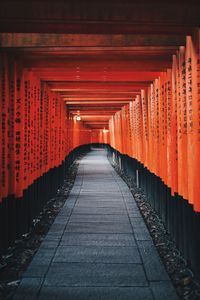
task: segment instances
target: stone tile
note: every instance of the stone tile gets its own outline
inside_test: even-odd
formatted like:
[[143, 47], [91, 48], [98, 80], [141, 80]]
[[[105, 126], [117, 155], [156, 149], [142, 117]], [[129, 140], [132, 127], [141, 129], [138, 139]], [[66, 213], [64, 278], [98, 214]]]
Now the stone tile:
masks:
[[[65, 203], [66, 204], [69, 202], [75, 202], [77, 199], [79, 195], [79, 193], [77, 189], [73, 188], [70, 192], [70, 194], [69, 194]], [[76, 193], [74, 192], [77, 191]], [[80, 192], [80, 189], [79, 190]]]
[[83, 208], [75, 207], [73, 211], [74, 213], [81, 214], [79, 213], [86, 214], [109, 214], [107, 215], [114, 214], [127, 214], [127, 212], [125, 208], [124, 209], [116, 207], [108, 207], [98, 208], [94, 207], [88, 208]]
[[132, 201], [128, 200], [128, 202], [125, 198], [124, 202], [125, 201], [127, 207], [130, 208], [134, 208], [135, 210], [139, 210], [138, 206], [137, 205], [134, 201], [135, 200], [130, 200]]
[[80, 287], [76, 288], [70, 287], [61, 287], [57, 288], [51, 287], [43, 287], [40, 294], [39, 300], [58, 300], [56, 299], [63, 300], [119, 300], [153, 300], [152, 294], [149, 288], [145, 287], [108, 287]]
[[142, 266], [139, 264], [105, 264], [75, 263], [53, 263], [50, 268], [45, 280], [44, 286], [52, 286], [56, 287], [65, 286], [75, 287], [86, 286], [125, 286], [147, 286], [148, 284]]
[[16, 295], [11, 299], [15, 300], [35, 300], [37, 296], [42, 285], [43, 278], [23, 278], [20, 283], [19, 287], [18, 287]]
[[67, 217], [67, 216], [71, 215], [72, 211], [72, 209], [65, 206], [64, 205], [59, 213], [59, 216], [63, 216]]
[[126, 205], [126, 206], [128, 213], [129, 216], [134, 215], [138, 215], [138, 218], [142, 217], [141, 216], [141, 214], [137, 207], [135, 207], [131, 206], [131, 207]]
[[76, 201], [71, 202], [73, 201], [71, 201], [67, 203], [63, 206], [64, 209], [68, 209], [70, 213], [72, 211], [76, 203]]
[[69, 209], [72, 210], [74, 208], [76, 201], [72, 202], [68, 202], [64, 207]]
[[141, 241], [152, 241], [152, 239], [148, 230], [144, 222], [139, 223], [141, 224], [136, 224], [134, 218], [130, 218], [132, 219], [130, 221], [133, 227], [134, 237], [135, 235], [136, 240]]
[[130, 210], [132, 211], [128, 211], [128, 214], [131, 220], [133, 218], [137, 218], [141, 217], [141, 212], [140, 214], [139, 210]]
[[84, 201], [84, 202], [80, 200], [76, 203], [76, 206], [74, 207], [82, 208], [83, 206], [83, 208], [87, 207], [92, 208], [92, 207], [97, 208], [106, 207], [110, 208], [111, 207], [121, 208], [125, 209], [125, 204], [121, 201], [116, 202], [114, 201], [105, 201], [101, 200], [97, 201]]
[[131, 222], [134, 227], [135, 228], [139, 227], [143, 227], [145, 231], [147, 230], [148, 232], [148, 229], [146, 225], [144, 220], [140, 214], [140, 217], [136, 218], [138, 217], [131, 218]]
[[58, 215], [55, 221], [54, 220], [54, 224], [62, 225], [65, 226], [68, 221], [70, 217], [71, 216], [68, 216]]
[[29, 277], [27, 278], [36, 278], [40, 277], [41, 278], [45, 276], [48, 270], [50, 263], [50, 261], [44, 261], [41, 265], [41, 262], [35, 262], [37, 263], [30, 264], [26, 271], [24, 272], [23, 277], [25, 278]]
[[132, 234], [107, 234], [109, 233], [103, 234], [98, 233], [100, 234], [93, 233], [95, 234], [89, 233], [91, 234], [83, 233], [82, 234], [76, 233], [66, 233], [63, 237], [61, 241], [60, 245], [72, 245], [77, 246], [81, 245], [86, 246], [100, 246], [98, 247], [107, 246], [121, 246], [125, 247], [125, 246], [129, 247], [130, 246], [136, 246], [136, 244], [134, 238]]
[[161, 281], [170, 280], [168, 275], [167, 274], [164, 266], [161, 260], [153, 243], [149, 241], [138, 241], [139, 249], [139, 250], [141, 254], [148, 280], [151, 281]]
[[86, 195], [82, 193], [81, 192], [78, 198], [78, 201], [84, 202], [87, 201], [91, 203], [91, 202], [98, 201], [106, 201], [110, 202], [108, 201], [120, 202], [124, 202], [122, 196], [118, 194], [111, 195], [107, 194], [102, 194], [104, 195], [100, 194], [93, 194], [89, 195], [89, 194]]
[[69, 232], [88, 233], [132, 233], [132, 229], [130, 225], [131, 224], [121, 223], [111, 223], [101, 222], [97, 223], [91, 222], [83, 222], [77, 223], [79, 222], [72, 223], [72, 222], [67, 225], [65, 232]]
[[120, 219], [118, 215], [113, 215], [95, 214], [90, 214], [92, 215], [86, 214], [88, 215], [80, 214], [75, 214], [73, 213], [70, 218], [70, 222], [101, 222], [101, 221], [105, 222], [114, 223], [114, 222], [121, 223], [130, 223], [128, 216], [126, 214], [120, 215]]
[[40, 247], [34, 257], [38, 256], [39, 257], [44, 257], [42, 258], [51, 257], [53, 254], [54, 256], [55, 250], [56, 247], [49, 247], [48, 249]]
[[50, 249], [54, 249], [58, 246], [59, 242], [59, 240], [43, 240], [42, 244], [40, 245], [39, 250], [43, 250], [48, 251]]
[[57, 239], [57, 240], [61, 239], [62, 236], [64, 231], [64, 227], [63, 230], [61, 232], [57, 231], [50, 231], [48, 232], [46, 237], [44, 238], [46, 239], [50, 239], [48, 240], [53, 239]]
[[50, 230], [48, 232], [49, 234], [53, 234], [58, 235], [62, 234], [63, 230], [64, 232], [65, 226], [67, 224], [63, 223], [53, 223], [51, 226]]
[[[80, 192], [81, 187], [80, 189], [80, 187], [76, 188], [78, 187], [73, 187], [70, 192], [70, 195], [67, 197], [70, 197], [70, 196], [73, 197], [78, 197], [78, 196]], [[66, 199], [68, 200], [70, 198]]]
[[53, 262], [72, 262], [107, 263], [141, 263], [140, 256], [137, 247], [116, 247], [108, 246], [110, 247], [101, 246], [103, 247], [95, 246], [59, 246], [55, 256]]
[[98, 191], [97, 190], [94, 194], [93, 191], [84, 191], [82, 188], [80, 195], [86, 197], [95, 197], [99, 198], [97, 197], [104, 198], [102, 197], [115, 198], [113, 199], [117, 198], [121, 199], [122, 197], [121, 192], [119, 195], [119, 191], [113, 191], [112, 194], [107, 194], [109, 193], [102, 191], [104, 190]]
[[85, 192], [89, 193], [88, 192], [96, 194], [97, 193], [110, 193], [114, 194], [112, 193], [117, 192], [119, 193], [120, 191], [115, 188], [117, 187], [113, 187], [113, 189], [109, 188], [105, 189], [107, 188], [102, 187], [98, 189], [96, 188], [98, 187], [94, 188], [92, 187], [88, 188], [90, 187], [87, 188], [83, 187], [81, 191], [81, 192]]
[[167, 281], [161, 281], [159, 282], [151, 282], [150, 286], [152, 290], [153, 294], [155, 300], [161, 300], [159, 299], [166, 300], [178, 300], [180, 299], [177, 295], [175, 290], [171, 282]]
[[52, 241], [56, 243], [57, 242], [58, 243], [62, 236], [63, 235], [54, 235], [53, 233], [51, 234], [47, 234], [43, 241], [44, 242], [51, 242], [49, 241], [53, 242]]
[[54, 256], [56, 251], [56, 246], [55, 248], [51, 248], [45, 249], [46, 248], [41, 249], [40, 248], [34, 257], [31, 262], [30, 267], [33, 267], [35, 265], [43, 265], [50, 264], [50, 263]]

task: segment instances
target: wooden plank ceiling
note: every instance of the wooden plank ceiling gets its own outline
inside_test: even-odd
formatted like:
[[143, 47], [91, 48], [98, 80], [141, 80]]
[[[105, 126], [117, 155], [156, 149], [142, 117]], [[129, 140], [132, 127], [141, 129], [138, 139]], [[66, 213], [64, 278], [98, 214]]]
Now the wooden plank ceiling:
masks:
[[74, 116], [79, 110], [86, 127], [94, 129], [108, 128], [108, 119], [124, 105], [135, 98], [141, 89], [145, 89], [160, 73], [170, 67], [173, 55], [180, 46], [185, 44], [185, 36], [192, 33], [199, 24], [200, 6], [196, 1], [168, 1], [164, 4], [159, 1], [141, 1], [134, 3], [136, 1], [84, 1], [80, 3], [76, 1], [12, 1], [8, 0], [0, 2], [0, 40], [1, 50], [14, 52], [16, 57], [22, 61], [25, 67], [33, 70], [42, 80], [47, 82], [52, 90], [58, 92], [66, 103], [69, 112]]

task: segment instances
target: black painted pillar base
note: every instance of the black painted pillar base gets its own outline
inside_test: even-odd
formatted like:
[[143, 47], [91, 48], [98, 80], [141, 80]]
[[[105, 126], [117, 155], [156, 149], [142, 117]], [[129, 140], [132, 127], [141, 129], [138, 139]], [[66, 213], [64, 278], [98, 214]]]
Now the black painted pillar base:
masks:
[[178, 248], [188, 262], [198, 278], [200, 280], [200, 213], [195, 213], [191, 204], [189, 204], [187, 200], [177, 194], [172, 197], [170, 188], [164, 184], [164, 183], [159, 177], [152, 173], [137, 160], [126, 155], [121, 154], [110, 146], [107, 146], [109, 158], [115, 157], [115, 162], [118, 166], [122, 166], [123, 172], [132, 177], [134, 181], [139, 187], [143, 189], [146, 196], [146, 198], [162, 220], [167, 230], [171, 235]]
[[0, 203], [0, 254], [3, 253], [14, 240], [19, 239], [22, 234], [29, 232], [33, 220], [39, 214], [48, 200], [55, 195], [58, 190], [63, 184], [65, 178], [66, 172], [75, 159], [86, 152], [90, 151], [90, 145], [83, 145], [73, 150], [59, 166], [51, 169], [42, 176], [33, 182], [24, 192], [22, 198], [16, 198], [11, 194]]

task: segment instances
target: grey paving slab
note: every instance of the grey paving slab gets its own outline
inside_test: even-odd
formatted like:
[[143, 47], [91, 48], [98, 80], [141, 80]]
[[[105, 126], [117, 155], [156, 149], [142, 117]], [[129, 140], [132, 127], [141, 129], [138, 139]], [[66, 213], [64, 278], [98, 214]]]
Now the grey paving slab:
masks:
[[127, 205], [126, 203], [126, 208], [128, 212], [128, 214], [138, 214], [139, 217], [141, 217], [141, 214], [137, 206], [136, 208], [134, 205]]
[[41, 278], [45, 277], [46, 274], [48, 270], [50, 265], [50, 261], [45, 261], [45, 262], [41, 264], [41, 262], [34, 263], [29, 265], [29, 266], [25, 272], [24, 271], [23, 277], [26, 278], [26, 277], [31, 278], [36, 278], [40, 277]]
[[89, 233], [132, 233], [132, 229], [130, 224], [128, 223], [116, 223], [101, 222], [97, 223], [91, 222], [83, 222], [77, 223], [79, 222], [71, 223], [73, 222], [69, 223], [65, 231], [66, 232], [70, 232]]
[[120, 189], [115, 186], [117, 185], [112, 186], [114, 187], [108, 186], [107, 185], [107, 189], [105, 185], [102, 185], [101, 187], [97, 185], [96, 187], [91, 186], [94, 184], [90, 183], [91, 184], [87, 186], [83, 186], [82, 189], [83, 192], [94, 192], [94, 193], [98, 192], [96, 193], [100, 192], [107, 193], [120, 192]]
[[105, 194], [97, 193], [99, 194], [95, 195], [91, 193], [91, 195], [80, 193], [79, 198], [78, 196], [77, 202], [82, 201], [83, 203], [88, 202], [96, 202], [100, 201], [109, 202], [124, 203], [122, 196], [118, 195], [113, 195], [111, 194], [106, 196]]
[[41, 278], [32, 278], [26, 277], [28, 278], [23, 278], [18, 288], [17, 293], [13, 298], [13, 300], [33, 300], [37, 299], [37, 295], [39, 294], [40, 289], [42, 285], [43, 279]]
[[130, 218], [131, 223], [132, 223], [134, 235], [137, 241], [152, 241], [152, 239], [148, 230], [146, 226], [146, 225], [142, 219], [142, 222], [138, 224], [136, 224], [135, 221], [132, 221], [136, 218]]
[[42, 243], [42, 246], [44, 242], [45, 243], [54, 242], [58, 244], [60, 241], [62, 237], [62, 235], [60, 236], [56, 236], [52, 234], [47, 234]]
[[121, 192], [119, 195], [119, 191], [113, 191], [112, 194], [108, 194], [108, 193], [102, 190], [101, 191], [97, 191], [96, 190], [95, 195], [93, 191], [84, 191], [82, 188], [81, 191], [80, 195], [82, 195], [84, 197], [96, 197], [105, 198], [103, 197], [109, 198], [109, 197], [113, 198], [117, 198], [121, 199]]
[[45, 239], [55, 239], [60, 240], [63, 234], [64, 230], [60, 231], [62, 232], [56, 231], [49, 231], [49, 232], [46, 237]]
[[51, 300], [55, 299], [66, 300], [144, 300], [162, 300], [169, 299], [176, 300], [176, 294], [157, 252], [152, 242], [151, 237], [134, 199], [127, 186], [117, 174], [108, 162], [105, 151], [101, 150], [91, 152], [81, 160], [78, 170], [77, 178], [69, 196], [25, 273], [17, 292], [15, 300]]
[[152, 282], [150, 285], [151, 289], [152, 289], [153, 295], [155, 300], [178, 300], [179, 298], [177, 295], [175, 290], [171, 283], [172, 282], [166, 281], [160, 281], [156, 282]]
[[54, 222], [54, 224], [66, 225], [66, 224], [70, 218], [70, 216], [67, 216], [67, 217], [63, 215], [59, 215]]
[[140, 214], [139, 210], [130, 210], [132, 211], [128, 211], [128, 216], [131, 218], [137, 218], [141, 217], [141, 212]]
[[106, 201], [102, 200], [96, 201], [86, 201], [82, 202], [81, 199], [80, 200], [76, 202], [76, 204], [75, 208], [79, 207], [80, 208], [85, 208], [89, 207], [90, 208], [95, 207], [93, 208], [97, 207], [96, 208], [112, 207], [115, 208], [113, 207], [121, 208], [125, 209], [126, 208], [124, 203], [120, 201], [116, 202], [118, 201]]
[[135, 209], [135, 210], [139, 210], [137, 203], [136, 203], [134, 198], [133, 197], [132, 195], [130, 199], [129, 197], [128, 199], [122, 195], [124, 201], [127, 207], [131, 207]]
[[122, 203], [124, 204], [123, 200], [122, 202], [122, 197], [104, 197], [100, 196], [96, 197], [91, 197], [93, 198], [86, 196], [88, 197], [85, 197], [80, 194], [80, 196], [77, 201], [76, 204], [77, 202], [77, 204], [81, 202], [83, 204], [90, 204], [94, 203], [94, 204], [102, 201], [107, 205], [109, 203], [116, 204], [114, 203], [118, 204]]
[[147, 287], [120, 287], [122, 288], [116, 287], [111, 288], [105, 287], [81, 287], [77, 288], [69, 287], [59, 287], [59, 289], [52, 287], [43, 287], [40, 294], [39, 300], [50, 300], [48, 299], [55, 300], [69, 300], [67, 299], [74, 300], [154, 300], [152, 296], [151, 290]]
[[73, 187], [70, 192], [70, 197], [71, 197], [74, 196], [72, 197], [76, 196], [77, 197], [79, 195], [81, 186], [79, 187], [74, 187], [76, 188]]
[[45, 265], [50, 264], [50, 263], [54, 256], [56, 252], [57, 247], [49, 247], [48, 250], [48, 252], [46, 248], [40, 248], [37, 253], [32, 260], [30, 265], [29, 268], [33, 267], [35, 265]]
[[78, 197], [78, 201], [80, 197], [82, 202], [88, 201], [92, 202], [91, 201], [108, 201], [123, 202], [122, 196], [118, 193], [113, 195], [113, 194], [108, 195], [110, 194], [100, 193], [96, 194], [92, 193], [85, 193], [81, 192]]
[[87, 208], [81, 207], [83, 208], [75, 207], [73, 211], [73, 212], [79, 214], [77, 213], [88, 214], [119, 214], [127, 214], [126, 208], [110, 207], [105, 207], [99, 208], [93, 207]]
[[79, 262], [102, 263], [142, 263], [137, 247], [114, 247], [110, 246], [108, 247], [104, 246], [98, 247], [100, 246], [93, 246], [59, 246], [55, 255], [53, 262]]
[[48, 233], [51, 234], [59, 235], [62, 234], [63, 230], [64, 231], [66, 224], [64, 223], [53, 223]]
[[68, 197], [68, 200], [65, 204], [65, 205], [70, 202], [72, 201], [76, 201], [76, 200], [78, 197], [80, 193], [81, 187], [80, 188], [76, 189], [78, 188], [73, 189], [75, 188], [72, 189]]
[[58, 243], [61, 239], [62, 237], [62, 233], [61, 235], [47, 234], [48, 235], [44, 238], [44, 242], [50, 242], [51, 241], [52, 242], [53, 241]]
[[57, 247], [60, 240], [59, 241], [57, 240], [43, 240], [42, 244], [40, 246], [39, 250], [41, 250], [50, 251], [47, 249], [55, 249]]
[[115, 186], [112, 187], [114, 188], [107, 186], [107, 187], [103, 185], [101, 186], [99, 186], [93, 187], [93, 183], [90, 183], [90, 185], [88, 187], [84, 186], [82, 188], [83, 191], [93, 191], [95, 194], [96, 190], [97, 192], [100, 191], [100, 192], [103, 191], [108, 193], [112, 193], [114, 190], [114, 192], [116, 191], [120, 192], [120, 190], [115, 188], [117, 187]]
[[127, 214], [120, 215], [120, 219], [118, 215], [114, 215], [96, 214], [90, 214], [92, 215], [86, 214], [88, 215], [80, 214], [74, 214], [76, 213], [72, 214], [69, 220], [69, 222], [103, 222], [101, 221], [105, 222], [114, 223], [114, 222], [121, 223], [129, 223], [130, 221]]
[[72, 208], [68, 208], [67, 206], [64, 206], [61, 211], [60, 210], [59, 216], [63, 216], [67, 217], [71, 215], [72, 211]]
[[98, 247], [107, 246], [121, 246], [125, 247], [136, 246], [136, 243], [134, 238], [132, 234], [119, 234], [113, 233], [115, 234], [102, 233], [104, 234], [98, 233], [91, 234], [85, 233], [81, 233], [83, 234], [77, 233], [66, 233], [63, 237], [60, 243], [60, 245], [73, 245], [78, 246], [82, 245], [89, 246], [100, 246]]
[[[83, 205], [91, 205], [96, 204], [98, 205], [99, 203], [104, 204], [107, 206], [112, 206], [110, 207], [117, 205], [125, 205], [121, 198], [115, 198], [117, 199], [110, 197], [106, 197], [108, 198], [102, 197], [98, 197], [91, 199], [93, 198], [85, 198], [85, 199], [80, 195], [79, 199], [77, 200], [76, 205], [80, 204]], [[108, 205], [109, 204], [111, 205]]]
[[148, 231], [148, 229], [145, 223], [143, 218], [142, 218], [140, 214], [140, 217], [136, 217], [130, 218], [130, 221], [132, 225], [134, 228], [134, 229], [138, 228], [143, 227], [142, 229], [145, 231]]
[[148, 286], [148, 282], [147, 282], [143, 268], [141, 264], [104, 264], [100, 263], [96, 264], [86, 263], [53, 263], [50, 267], [49, 271], [44, 282], [44, 286], [78, 286], [76, 287], [85, 286], [144, 286]]
[[141, 254], [148, 280], [151, 281], [163, 281], [170, 280], [168, 275], [167, 274], [163, 264], [161, 261], [159, 256], [155, 248], [154, 244], [150, 241], [138, 241], [139, 246], [139, 250]]

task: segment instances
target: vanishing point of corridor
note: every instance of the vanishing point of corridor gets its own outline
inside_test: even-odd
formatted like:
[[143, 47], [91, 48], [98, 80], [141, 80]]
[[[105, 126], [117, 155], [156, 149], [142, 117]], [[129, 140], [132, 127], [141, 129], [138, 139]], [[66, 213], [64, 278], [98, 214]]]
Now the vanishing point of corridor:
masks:
[[108, 300], [153, 300], [177, 299], [176, 295], [169, 278], [160, 260], [149, 233], [135, 201], [125, 182], [119, 177], [107, 160], [106, 151], [102, 149], [94, 149], [81, 160], [76, 180], [69, 196], [42, 244], [24, 275], [14, 300], [30, 299], [47, 300], [57, 299], [62, 300], [97, 300], [101, 299]]

